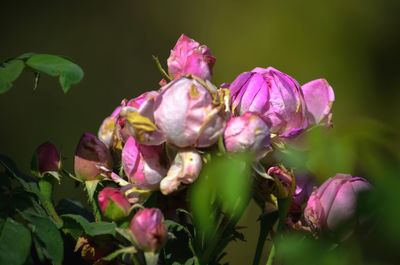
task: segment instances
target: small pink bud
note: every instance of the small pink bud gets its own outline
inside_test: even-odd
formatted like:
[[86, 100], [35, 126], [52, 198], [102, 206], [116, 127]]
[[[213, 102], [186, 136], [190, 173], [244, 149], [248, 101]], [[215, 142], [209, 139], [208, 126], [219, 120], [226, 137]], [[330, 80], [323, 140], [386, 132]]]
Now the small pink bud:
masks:
[[140, 209], [137, 213], [136, 213], [131, 221], [130, 225], [130, 229], [132, 233], [136, 243], [140, 249], [146, 252], [158, 252], [165, 244], [167, 240], [167, 229], [164, 223], [164, 217], [162, 213], [159, 209], [153, 208]]
[[135, 138], [129, 137], [122, 151], [122, 165], [125, 172], [131, 182], [141, 188], [155, 190], [159, 188], [159, 184], [162, 178], [165, 176], [166, 170], [161, 163], [161, 146], [148, 146], [142, 145], [136, 142]]
[[320, 187], [313, 192], [308, 200], [307, 205], [304, 211], [304, 216], [306, 221], [314, 232], [332, 232], [339, 235], [341, 238], [350, 234], [357, 221], [357, 217], [355, 215], [357, 196], [359, 192], [371, 189], [371, 185], [364, 179], [360, 177], [352, 177], [351, 175], [343, 174], [338, 174], [323, 183]]
[[262, 158], [271, 150], [270, 143], [270, 136], [269, 129], [266, 123], [257, 114], [249, 112], [245, 112], [242, 116], [236, 117], [232, 117], [227, 123], [224, 133], [224, 139], [226, 148], [228, 152], [243, 152], [248, 151], [254, 153], [254, 157], [257, 161]]
[[177, 190], [183, 184], [191, 184], [196, 180], [200, 173], [202, 166], [202, 160], [200, 155], [197, 151], [193, 149], [194, 150], [185, 150], [179, 151], [176, 155], [174, 160], [168, 171], [167, 176], [163, 178], [160, 184], [160, 188], [161, 192], [165, 195], [169, 194]]
[[223, 115], [221, 105], [216, 105], [212, 98], [217, 97], [217, 91], [211, 84], [195, 78], [182, 77], [169, 83], [162, 91], [160, 95], [156, 98], [154, 117], [156, 125], [165, 136], [167, 142], [181, 148], [190, 147], [208, 147], [215, 143], [223, 132], [225, 124], [225, 119]]
[[84, 133], [82, 136], [76, 149], [74, 161], [74, 168], [76, 176], [82, 180], [87, 181], [94, 180], [100, 178], [103, 171], [101, 168], [102, 167], [110, 169], [112, 166], [112, 158], [110, 154], [109, 150], [106, 145], [97, 138], [97, 137], [90, 133]]
[[110, 187], [106, 187], [99, 192], [98, 197], [98, 203], [101, 211], [103, 215], [110, 220], [117, 221], [122, 219], [127, 216], [128, 216], [130, 207], [131, 206], [127, 199], [120, 191], [119, 189]]
[[169, 74], [175, 79], [189, 74], [197, 76], [202, 79], [206, 80], [210, 80], [212, 75], [212, 69], [215, 63], [216, 59], [211, 53], [209, 49], [206, 45], [200, 45], [199, 43], [183, 34], [182, 34], [178, 40], [175, 46], [171, 51], [170, 56], [167, 61]]
[[33, 162], [33, 166], [36, 171], [41, 175], [47, 172], [50, 172], [59, 171], [61, 167], [61, 164], [60, 155], [57, 149], [53, 144], [49, 142], [44, 142], [46, 143], [41, 144], [36, 150]]

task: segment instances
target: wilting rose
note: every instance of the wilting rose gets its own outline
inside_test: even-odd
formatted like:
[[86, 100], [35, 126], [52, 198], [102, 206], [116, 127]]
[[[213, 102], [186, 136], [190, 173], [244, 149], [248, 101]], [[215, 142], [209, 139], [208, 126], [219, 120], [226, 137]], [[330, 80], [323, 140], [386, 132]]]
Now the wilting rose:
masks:
[[338, 174], [323, 183], [320, 187], [313, 192], [308, 200], [307, 205], [304, 211], [304, 216], [306, 221], [314, 232], [332, 232], [336, 234], [340, 234], [339, 237], [349, 234], [357, 221], [357, 217], [355, 215], [357, 196], [360, 192], [371, 189], [371, 185], [364, 179], [360, 177], [352, 177], [351, 175], [343, 174]]
[[317, 79], [304, 84], [301, 88], [304, 96], [307, 109], [308, 122], [311, 125], [321, 124], [331, 126], [331, 110], [335, 97], [333, 89], [325, 79]]
[[121, 193], [119, 189], [110, 187], [106, 187], [99, 192], [98, 197], [98, 203], [103, 216], [110, 220], [117, 221], [122, 219], [127, 216], [128, 216], [130, 207], [131, 205], [125, 196]]
[[289, 196], [294, 194], [294, 177], [293, 173], [282, 166], [272, 166], [274, 167], [270, 167], [267, 171], [267, 174], [275, 178], [275, 184], [273, 189], [273, 193], [279, 198], [286, 198]]
[[256, 68], [251, 71], [240, 74], [232, 83], [229, 88], [231, 92], [232, 107], [235, 113], [240, 115], [250, 111], [257, 113], [266, 121], [270, 129], [271, 135], [276, 135], [280, 137], [287, 138], [294, 137], [303, 131], [308, 125], [305, 100], [299, 84], [296, 80], [284, 73], [271, 67], [265, 68]]
[[175, 46], [171, 51], [170, 56], [167, 61], [169, 74], [175, 79], [189, 74], [194, 75], [206, 80], [210, 80], [212, 75], [212, 69], [215, 63], [216, 59], [211, 53], [209, 49], [206, 45], [200, 45], [199, 43], [183, 34], [178, 40]]
[[154, 123], [154, 104], [159, 92], [155, 91], [148, 91], [137, 97], [128, 101], [126, 105], [122, 108], [121, 115], [124, 118], [126, 126], [130, 135], [134, 137], [139, 143], [147, 145], [158, 145], [164, 142], [165, 138], [163, 134], [157, 129]]
[[162, 150], [160, 146], [148, 146], [142, 145], [136, 142], [135, 138], [129, 137], [122, 151], [122, 165], [126, 175], [130, 181], [140, 188], [154, 190], [159, 188], [159, 184], [161, 180], [166, 174], [166, 169], [162, 166], [161, 161], [161, 152]]
[[154, 116], [156, 125], [165, 136], [167, 142], [181, 148], [188, 147], [208, 147], [215, 143], [223, 132], [225, 124], [225, 119], [222, 110], [222, 105], [216, 104], [215, 99], [218, 97], [216, 89], [208, 82], [204, 82], [196, 78], [183, 77], [169, 83], [162, 91], [160, 95], [156, 99]]
[[267, 125], [264, 120], [259, 117], [256, 113], [247, 112], [242, 115], [237, 117], [231, 117], [226, 126], [224, 133], [224, 140], [226, 148], [228, 152], [253, 152], [256, 160], [263, 158], [270, 149], [270, 136], [269, 129]]
[[162, 193], [166, 195], [178, 190], [181, 184], [191, 184], [196, 180], [200, 173], [202, 166], [202, 160], [200, 154], [194, 149], [192, 150], [182, 150], [177, 153], [174, 160], [171, 165], [165, 178], [163, 178], [160, 184], [160, 189]]
[[102, 142], [95, 136], [89, 133], [84, 133], [82, 136], [76, 149], [74, 161], [74, 168], [76, 176], [84, 181], [88, 181], [98, 179], [104, 171], [101, 167], [109, 169], [112, 168], [112, 159], [109, 150], [106, 145]]
[[61, 162], [60, 155], [57, 149], [53, 144], [49, 142], [46, 142], [42, 144], [37, 148], [33, 158], [32, 164], [34, 170], [36, 171], [41, 175], [47, 172], [50, 172], [59, 171], [61, 167]]
[[115, 141], [118, 118], [121, 110], [121, 106], [118, 106], [112, 113], [109, 117], [105, 118], [100, 127], [98, 132], [98, 136], [99, 140], [103, 142], [109, 148], [113, 146]]
[[130, 225], [130, 229], [133, 235], [135, 241], [138, 247], [142, 250], [146, 252], [158, 252], [165, 244], [167, 240], [167, 230], [164, 224], [164, 217], [162, 213], [159, 209], [153, 208], [140, 209], [137, 213], [136, 213], [131, 221]]

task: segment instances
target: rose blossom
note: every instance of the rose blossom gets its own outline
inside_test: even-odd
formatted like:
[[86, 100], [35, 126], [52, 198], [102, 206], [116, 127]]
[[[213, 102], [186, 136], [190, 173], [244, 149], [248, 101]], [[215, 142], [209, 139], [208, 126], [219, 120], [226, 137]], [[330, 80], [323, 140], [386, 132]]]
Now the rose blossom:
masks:
[[371, 189], [371, 185], [364, 179], [360, 177], [356, 177], [346, 174], [338, 174], [323, 183], [318, 189], [314, 190], [308, 200], [307, 205], [304, 211], [304, 216], [306, 221], [314, 232], [326, 231], [335, 232], [345, 232], [349, 233], [348, 229], [352, 227], [357, 220], [355, 215], [357, 196], [360, 192]]
[[157, 98], [155, 104], [154, 118], [156, 125], [165, 136], [167, 142], [181, 148], [188, 147], [208, 147], [215, 143], [223, 132], [225, 121], [222, 111], [221, 105], [217, 105], [214, 100], [217, 96], [217, 91], [209, 82], [205, 82], [196, 78], [184, 77], [173, 81], [163, 88], [161, 93]]
[[161, 164], [161, 146], [147, 146], [139, 144], [133, 137], [129, 137], [122, 151], [122, 165], [126, 175], [130, 181], [140, 188], [154, 190], [159, 188], [159, 184], [161, 180], [165, 175], [166, 171]]
[[258, 113], [267, 123], [271, 133], [280, 137], [288, 138], [296, 136], [304, 130], [308, 125], [306, 114], [306, 109], [305, 100], [302, 92], [300, 86], [297, 81], [288, 75], [271, 67], [266, 68], [256, 68], [251, 71], [240, 74], [232, 83], [229, 88], [231, 92], [232, 107], [235, 113], [241, 115], [248, 111]]
[[197, 76], [202, 79], [206, 80], [210, 80], [212, 75], [212, 69], [215, 63], [216, 59], [212, 55], [209, 49], [206, 45], [200, 45], [199, 43], [183, 34], [182, 34], [178, 40], [175, 46], [171, 51], [171, 53], [167, 61], [169, 74], [175, 79], [190, 74]]
[[264, 120], [260, 118], [256, 113], [247, 112], [242, 115], [237, 117], [231, 117], [228, 121], [224, 132], [224, 136], [225, 146], [228, 152], [239, 152], [250, 151], [254, 153], [256, 161], [263, 158], [270, 149], [270, 136], [269, 129], [267, 125]]

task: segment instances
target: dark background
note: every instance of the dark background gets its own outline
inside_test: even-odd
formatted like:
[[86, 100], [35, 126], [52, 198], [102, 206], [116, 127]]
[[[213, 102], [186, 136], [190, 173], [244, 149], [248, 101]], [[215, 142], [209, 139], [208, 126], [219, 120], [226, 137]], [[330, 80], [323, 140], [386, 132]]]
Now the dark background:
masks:
[[[37, 145], [47, 140], [56, 144], [65, 158], [64, 163], [68, 169], [72, 169], [73, 152], [81, 134], [85, 131], [96, 133], [101, 122], [123, 98], [131, 98], [146, 90], [157, 89], [160, 76], [150, 56], [158, 55], [164, 64], [177, 38], [183, 33], [210, 47], [217, 60], [214, 72], [213, 83], [230, 82], [240, 73], [258, 66], [265, 67], [271, 65], [293, 76], [301, 83], [324, 76], [335, 89], [334, 120], [336, 126], [367, 118], [374, 119], [396, 130], [400, 129], [400, 40], [400, 1], [362, 0], [319, 1], [315, 0], [293, 1], [282, 0], [268, 1], [214, 1], [136, 1], [130, 0], [107, 1], [103, 0], [89, 1], [2, 1], [0, 5], [0, 60], [27, 52], [48, 53], [68, 56], [85, 70], [85, 79], [64, 96], [57, 80], [44, 76], [40, 81], [39, 88], [33, 93], [33, 74], [25, 72], [10, 91], [0, 96], [0, 152], [11, 156], [23, 170], [28, 170], [32, 153]], [[229, 248], [231, 264], [248, 264], [254, 251], [257, 231], [256, 226], [257, 210], [253, 205], [243, 220], [248, 243], [235, 243]], [[65, 180], [62, 187], [57, 189], [57, 196], [83, 199], [82, 192], [73, 189], [72, 183]]]

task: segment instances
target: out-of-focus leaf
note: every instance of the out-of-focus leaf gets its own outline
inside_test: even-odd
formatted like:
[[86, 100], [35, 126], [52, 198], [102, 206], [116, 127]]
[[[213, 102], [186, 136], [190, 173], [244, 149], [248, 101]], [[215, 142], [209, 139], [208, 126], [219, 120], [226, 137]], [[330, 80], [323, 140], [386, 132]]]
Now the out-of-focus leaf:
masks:
[[62, 263], [63, 257], [63, 241], [60, 233], [56, 226], [50, 219], [38, 216], [26, 214], [23, 214], [23, 217], [28, 221], [32, 231], [32, 234], [37, 238], [41, 245], [41, 250], [42, 248], [44, 254], [47, 258], [51, 260], [52, 264], [57, 265]]
[[7, 218], [2, 226], [0, 234], [0, 264], [15, 265], [24, 264], [30, 251], [31, 245], [31, 234], [29, 230], [23, 225], [17, 222], [10, 218]]
[[64, 221], [64, 225], [63, 229], [67, 232], [69, 232], [74, 238], [77, 234], [79, 236], [83, 234], [90, 236], [109, 235], [115, 236], [116, 231], [116, 227], [115, 223], [103, 222], [95, 222], [91, 223], [87, 220], [81, 216], [77, 215], [70, 214], [66, 214], [61, 216]]
[[69, 91], [70, 87], [78, 83], [83, 79], [84, 73], [82, 69], [76, 64], [65, 58], [53, 55], [45, 54], [37, 54], [32, 56], [26, 61], [26, 65], [27, 65], [36, 71], [47, 74], [51, 76], [55, 77], [59, 76], [59, 81], [62, 88], [65, 93]]
[[241, 212], [247, 204], [250, 193], [250, 189], [251, 181], [249, 177], [251, 168], [251, 156], [245, 153], [240, 154], [226, 155], [222, 157], [214, 157], [210, 162], [205, 165], [197, 182], [194, 186], [192, 192], [192, 208], [194, 217], [200, 226], [210, 233], [213, 226], [212, 222], [215, 222], [214, 212], [216, 210], [212, 208], [213, 200], [229, 215], [234, 216]]
[[5, 62], [0, 65], [0, 94], [5, 92], [9, 90], [12, 86], [12, 83], [19, 77], [23, 70], [25, 66], [24, 62], [22, 60], [14, 59], [9, 61]]

